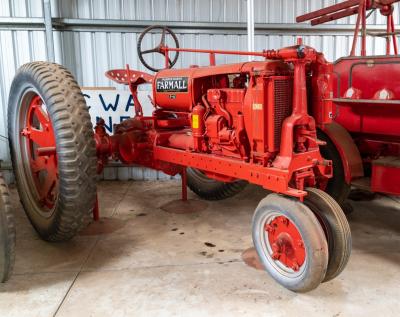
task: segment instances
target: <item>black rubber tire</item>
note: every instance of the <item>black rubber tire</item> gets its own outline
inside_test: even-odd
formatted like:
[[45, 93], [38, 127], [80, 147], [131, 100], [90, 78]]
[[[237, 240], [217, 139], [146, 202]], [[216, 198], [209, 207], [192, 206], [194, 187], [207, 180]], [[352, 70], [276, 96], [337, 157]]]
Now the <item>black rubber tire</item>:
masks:
[[[254, 246], [263, 265], [267, 272], [280, 284], [290, 290], [297, 292], [307, 292], [316, 288], [323, 280], [325, 276], [328, 263], [328, 247], [324, 232], [317, 218], [308, 207], [297, 200], [273, 193], [269, 195], [260, 202], [255, 211], [252, 223], [252, 235]], [[265, 226], [267, 219], [275, 214], [282, 215], [289, 219], [295, 224], [303, 240], [306, 252], [306, 259], [305, 266], [300, 275], [291, 277], [284, 274], [274, 267], [272, 259], [263, 245]]]
[[[95, 204], [96, 194], [96, 150], [92, 124], [86, 103], [80, 88], [71, 73], [61, 65], [45, 62], [34, 62], [23, 65], [18, 71], [13, 81], [10, 92], [8, 108], [8, 129], [11, 154], [17, 187], [22, 204], [29, 219], [40, 236], [46, 241], [63, 241], [71, 239], [90, 222], [92, 210]], [[58, 170], [58, 194], [51, 213], [44, 215], [38, 202], [36, 188], [30, 185], [29, 179], [30, 175], [25, 166], [29, 164], [23, 159], [21, 135], [22, 126], [21, 122], [27, 107], [27, 94], [38, 94], [45, 103], [55, 136]]]
[[318, 139], [326, 142], [326, 145], [320, 147], [320, 151], [322, 156], [326, 159], [332, 161], [333, 167], [333, 177], [329, 180], [325, 191], [339, 203], [339, 205], [343, 206], [350, 192], [351, 186], [345, 180], [345, 174], [343, 164], [340, 155], [331, 139], [323, 132], [321, 130], [317, 130]]
[[328, 242], [329, 256], [327, 271], [323, 283], [331, 280], [340, 274], [346, 266], [350, 257], [352, 246], [352, 238], [349, 224], [345, 215], [342, 209], [339, 205], [333, 198], [323, 191], [315, 188], [307, 188], [308, 195], [304, 198], [304, 204], [308, 206], [317, 217], [323, 228]]
[[196, 194], [203, 199], [208, 200], [222, 200], [233, 196], [237, 194], [243, 190], [248, 184], [246, 181], [240, 180], [228, 183], [215, 180], [208, 177], [198, 169], [191, 168], [187, 168], [187, 184], [190, 189]]
[[2, 175], [0, 172], [0, 282], [2, 283], [6, 282], [9, 278], [12, 272], [14, 264], [15, 256], [16, 234], [14, 218], [13, 211], [10, 200], [9, 193], [6, 183], [5, 183]]

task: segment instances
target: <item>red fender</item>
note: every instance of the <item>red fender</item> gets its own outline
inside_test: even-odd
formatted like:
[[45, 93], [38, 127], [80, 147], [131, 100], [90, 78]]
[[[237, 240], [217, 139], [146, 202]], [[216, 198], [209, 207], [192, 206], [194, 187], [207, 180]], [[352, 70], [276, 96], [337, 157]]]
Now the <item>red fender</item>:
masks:
[[354, 141], [348, 131], [342, 126], [335, 122], [330, 123], [332, 124], [327, 124], [321, 129], [331, 140], [334, 144], [340, 155], [344, 169], [345, 180], [349, 185], [354, 178], [364, 177], [364, 173], [362, 159], [359, 151]]

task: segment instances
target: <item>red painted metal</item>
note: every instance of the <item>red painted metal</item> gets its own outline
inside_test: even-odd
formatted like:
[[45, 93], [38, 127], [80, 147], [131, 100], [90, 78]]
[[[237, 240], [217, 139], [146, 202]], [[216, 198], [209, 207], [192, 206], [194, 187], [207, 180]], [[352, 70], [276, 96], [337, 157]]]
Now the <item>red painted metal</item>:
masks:
[[182, 192], [182, 196], [181, 200], [183, 201], [187, 201], [187, 173], [186, 168], [183, 168], [181, 174], [181, 178]]
[[400, 152], [397, 156], [388, 156], [372, 161], [372, 167], [371, 188], [373, 191], [387, 193], [397, 195], [400, 193], [400, 181], [399, 183], [400, 175]]
[[[99, 161], [98, 168], [100, 172], [109, 159], [118, 159], [125, 163], [143, 165], [173, 175], [180, 173], [184, 176], [184, 168], [189, 167], [199, 168], [209, 177], [222, 181], [247, 180], [271, 190], [302, 199], [306, 195], [305, 186], [314, 186], [317, 178], [329, 178], [332, 174], [331, 162], [321, 157], [316, 136], [316, 127], [331, 122], [332, 102], [320, 96], [331, 96], [332, 67], [315, 49], [299, 44], [279, 50], [266, 50], [262, 52], [251, 52], [170, 48], [163, 45], [157, 48], [168, 58], [169, 52], [196, 52], [209, 54], [211, 65], [215, 64], [215, 54], [251, 55], [265, 57], [265, 61], [251, 62], [205, 67], [193, 67], [179, 70], [165, 69], [158, 72], [153, 77], [132, 70], [109, 71], [106, 75], [117, 82], [129, 85], [133, 96], [137, 95], [137, 86], [143, 82], [130, 80], [132, 73], [140, 76], [153, 84], [153, 101], [155, 108], [152, 116], [146, 117], [136, 110], [136, 116], [116, 125], [114, 135], [107, 135], [103, 120], [99, 121], [95, 129], [95, 137]], [[319, 113], [318, 122], [308, 114], [307, 75], [310, 68], [318, 79], [311, 82]]]
[[336, 12], [346, 9], [350, 8], [359, 4], [360, 0], [348, 0], [350, 1], [345, 1], [328, 7], [326, 8], [321, 9], [302, 15], [296, 18], [296, 22], [303, 22], [315, 19], [316, 18], [330, 14]]
[[[361, 56], [366, 56], [366, 38], [367, 34], [366, 29], [366, 20], [367, 18], [366, 11], [374, 9], [379, 9], [382, 15], [387, 16], [387, 34], [391, 35], [395, 54], [397, 54], [397, 40], [395, 34], [394, 24], [392, 15], [393, 11], [393, 4], [400, 1], [400, 0], [349, 0], [297, 17], [296, 22], [303, 22], [311, 20], [311, 25], [317, 25], [357, 14], [357, 18], [352, 47], [350, 55], [355, 57], [360, 27], [361, 25]], [[390, 35], [387, 38], [387, 51], [390, 51]]]
[[266, 230], [269, 244], [272, 250], [271, 257], [276, 261], [278, 261], [287, 267], [293, 269], [293, 271], [297, 272], [305, 262], [306, 258], [305, 244], [300, 233], [291, 220], [284, 216], [278, 216], [268, 223], [265, 224], [265, 232]]
[[43, 102], [39, 95], [35, 94], [32, 98], [29, 105], [25, 126], [21, 132], [22, 140], [28, 150], [29, 159], [32, 175], [39, 199], [40, 204], [44, 207], [44, 210], [50, 209], [54, 207], [57, 192], [58, 174], [55, 136], [52, 125]]
[[322, 129], [332, 141], [338, 151], [342, 161], [344, 169], [345, 179], [346, 183], [350, 184], [353, 179], [356, 179], [364, 176], [363, 164], [359, 149], [357, 147], [352, 137], [348, 131], [341, 125], [335, 122], [331, 124], [327, 125]]
[[92, 212], [93, 218], [94, 221], [98, 221], [100, 218], [99, 205], [97, 192], [96, 194], [96, 198], [95, 205]]
[[[345, 127], [349, 132], [359, 134], [366, 134], [391, 136], [395, 140], [399, 140], [400, 132], [400, 87], [394, 78], [400, 78], [400, 57], [394, 56], [369, 56], [364, 58], [342, 58], [335, 62], [334, 87], [336, 88], [334, 94], [335, 101], [337, 105], [336, 114], [336, 121]], [[348, 92], [352, 90], [358, 90], [360, 93], [353, 99]]]
[[[323, 128], [336, 146], [341, 156], [345, 169], [346, 181], [350, 183], [352, 179], [359, 177], [364, 174], [361, 168], [363, 163], [367, 176], [371, 176], [371, 186], [372, 190], [385, 193], [400, 195], [399, 177], [399, 165], [390, 166], [378, 162], [393, 157], [400, 157], [400, 87], [398, 83], [400, 76], [400, 58], [397, 54], [397, 41], [393, 18], [393, 4], [399, 0], [390, 0], [372, 1], [358, 0], [356, 1], [348, 1], [299, 17], [297, 21], [304, 21], [317, 18], [325, 18], [348, 8], [357, 9], [358, 16], [354, 36], [352, 49], [349, 57], [341, 58], [334, 63], [333, 82], [333, 96], [332, 100], [335, 104], [335, 110], [333, 114], [338, 125], [327, 126]], [[381, 14], [387, 17], [387, 25], [386, 32], [374, 34], [366, 33], [366, 11], [376, 9]], [[366, 38], [367, 34], [385, 37], [386, 41], [386, 56], [366, 56]], [[356, 47], [360, 26], [362, 30], [361, 36], [362, 40], [361, 56], [356, 56]], [[392, 46], [395, 55], [390, 55]], [[344, 133], [343, 126], [350, 134]]]

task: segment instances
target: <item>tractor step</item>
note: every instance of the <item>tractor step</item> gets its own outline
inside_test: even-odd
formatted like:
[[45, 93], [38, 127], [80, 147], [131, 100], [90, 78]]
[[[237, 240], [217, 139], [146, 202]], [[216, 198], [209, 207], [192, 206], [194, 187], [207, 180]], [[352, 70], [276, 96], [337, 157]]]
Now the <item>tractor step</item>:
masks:
[[372, 164], [378, 166], [383, 166], [395, 168], [400, 168], [400, 157], [392, 156], [388, 156], [386, 157], [380, 158], [376, 160], [372, 161]]
[[361, 177], [363, 178], [359, 178], [352, 181], [351, 185], [359, 189], [366, 190], [366, 191], [370, 191], [371, 189], [371, 178], [369, 177]]
[[391, 194], [396, 195], [400, 195], [400, 181], [399, 183], [400, 175], [400, 157], [388, 156], [372, 161], [372, 170], [371, 185], [371, 189], [376, 192], [382, 192]]

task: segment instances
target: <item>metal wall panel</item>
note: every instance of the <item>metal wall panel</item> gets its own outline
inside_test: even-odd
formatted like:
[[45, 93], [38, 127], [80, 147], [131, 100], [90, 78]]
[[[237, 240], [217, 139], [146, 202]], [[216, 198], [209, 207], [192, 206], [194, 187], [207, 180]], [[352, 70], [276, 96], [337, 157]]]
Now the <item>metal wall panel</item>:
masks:
[[[72, 18], [103, 19], [116, 19], [139, 20], [207, 22], [246, 22], [246, 0], [69, 0], [67, 1], [60, 1], [59, 8], [59, 15]], [[331, 5], [343, 1], [341, 0], [255, 0], [255, 23], [294, 23], [296, 16], [303, 14], [307, 12]], [[347, 24], [355, 22], [355, 16], [332, 22], [335, 24]], [[369, 24], [384, 23], [384, 18], [380, 15], [377, 20], [376, 16], [368, 20]], [[395, 21], [398, 21], [398, 16], [399, 8], [397, 5]], [[15, 2], [23, 3], [25, 0], [19, 0]]]
[[174, 21], [211, 22], [246, 22], [246, 0], [70, 0], [68, 1], [61, 1], [59, 8], [59, 14], [65, 17], [76, 18], [88, 18], [97, 19], [101, 18], [112, 19], [143, 20]]
[[0, 0], [0, 16], [5, 17], [43, 17], [43, 10], [42, 1], [34, 0]]
[[[169, 21], [186, 22], [229, 23], [246, 22], [246, 0], [52, 0], [52, 17], [88, 19], [135, 20], [147, 20], [149, 25], [156, 21]], [[82, 86], [107, 86], [112, 84], [104, 75], [105, 70], [122, 67], [128, 62], [134, 69], [145, 70], [137, 59], [136, 46], [138, 35], [137, 29], [127, 27], [121, 30], [100, 31], [95, 29], [82, 31], [82, 30], [54, 31], [56, 61], [70, 68]], [[8, 94], [11, 82], [17, 68], [25, 62], [46, 59], [45, 34], [43, 30], [7, 30], [3, 28], [0, 33], [0, 135], [6, 136], [6, 113]], [[298, 36], [303, 36], [304, 42], [324, 52], [329, 61], [348, 54], [351, 44], [350, 32], [338, 32], [328, 29], [322, 33], [310, 30], [290, 31], [277, 29], [266, 35], [256, 31], [255, 44], [256, 50], [277, 48], [293, 44]], [[295, 23], [295, 16], [339, 2], [332, 0], [255, 0], [255, 22], [264, 24], [273, 23]], [[238, 32], [219, 30], [215, 32], [211, 29], [199, 32], [195, 29], [176, 29], [182, 47], [245, 50], [247, 43], [245, 31]], [[43, 16], [42, 0], [0, 0], [0, 17], [39, 18]], [[185, 67], [193, 64], [204, 65], [208, 63], [208, 55], [185, 53], [179, 59], [176, 67]], [[384, 54], [384, 39], [375, 39], [368, 42], [368, 53]], [[127, 175], [121, 175], [112, 168], [105, 175], [119, 175], [123, 177], [150, 177], [150, 173], [143, 170], [136, 172], [127, 169]], [[247, 59], [234, 56], [217, 56], [217, 63], [229, 63]], [[9, 160], [6, 143], [0, 137], [0, 159]], [[367, 22], [373, 24], [382, 24], [386, 22], [383, 17], [373, 15]], [[354, 24], [355, 16], [335, 22], [333, 24]], [[395, 20], [398, 25], [400, 6], [396, 6]]]

